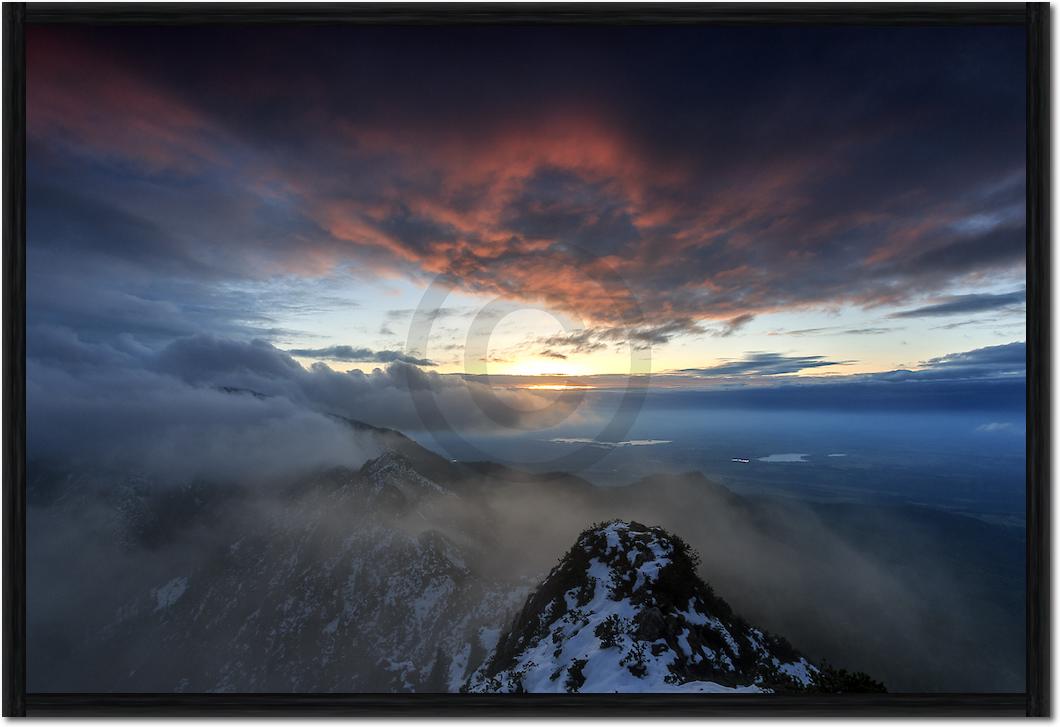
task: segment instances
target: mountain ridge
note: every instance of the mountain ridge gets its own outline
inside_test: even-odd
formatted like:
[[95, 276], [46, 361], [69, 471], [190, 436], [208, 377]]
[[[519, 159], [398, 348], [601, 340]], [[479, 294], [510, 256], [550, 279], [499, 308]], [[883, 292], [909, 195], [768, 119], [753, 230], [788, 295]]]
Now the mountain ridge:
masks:
[[679, 536], [632, 521], [615, 520], [589, 527], [531, 595], [488, 659], [463, 686], [465, 692], [734, 692], [883, 691], [883, 686], [862, 674], [846, 675], [812, 664], [783, 639], [750, 626], [696, 574], [698, 556]]
[[[453, 462], [436, 455], [402, 433], [350, 420], [351, 429], [371, 435], [354, 437], [356, 446], [377, 454], [357, 468], [340, 467], [309, 473], [282, 486], [193, 482], [173, 488], [134, 478], [127, 483], [90, 473], [53, 488], [46, 482], [31, 482], [31, 493], [44, 484], [40, 506], [82, 518], [87, 505], [106, 515], [94, 536], [124, 550], [176, 553], [175, 563], [143, 577], [103, 622], [111, 639], [128, 629], [140, 628], [171, 650], [218, 662], [201, 670], [206, 679], [181, 681], [194, 671], [167, 680], [173, 667], [154, 664], [150, 655], [124, 652], [116, 642], [104, 647], [115, 666], [91, 677], [118, 683], [135, 670], [132, 682], [149, 690], [183, 689], [276, 690], [293, 679], [304, 688], [325, 691], [368, 689], [411, 691], [452, 690], [467, 686], [471, 673], [492, 676], [483, 663], [503, 647], [511, 622], [558, 557], [557, 551], [588, 523], [635, 515], [704, 546], [716, 541], [701, 572], [735, 598], [740, 614], [809, 646], [815, 660], [830, 654], [876, 673], [876, 664], [849, 656], [840, 642], [824, 643], [797, 631], [799, 623], [771, 617], [776, 610], [752, 591], [733, 572], [743, 567], [730, 549], [736, 529], [767, 523], [778, 539], [767, 555], [772, 558], [797, 544], [804, 532], [776, 530], [777, 520], [760, 506], [696, 472], [645, 476], [625, 487], [602, 488], [575, 476], [534, 474], [490, 463]], [[704, 681], [725, 688], [794, 689], [792, 685], [747, 671], [712, 673], [682, 650], [674, 683], [659, 680], [660, 690]], [[238, 678], [235, 663], [224, 666], [236, 645], [217, 646], [226, 633], [240, 631], [250, 618], [242, 639], [255, 633], [267, 649], [245, 640], [247, 674]], [[429, 592], [443, 594], [436, 607], [447, 613], [418, 634], [418, 623], [436, 606], [404, 607]], [[256, 613], [237, 604], [239, 591], [292, 604]], [[288, 669], [290, 658], [309, 659], [329, 653], [326, 674]], [[818, 660], [822, 675], [813, 689], [852, 690], [850, 676], [832, 676]], [[670, 655], [686, 626], [676, 622], [664, 638]], [[441, 564], [440, 580], [414, 566], [418, 558]], [[369, 629], [402, 634], [391, 642], [366, 635]], [[695, 522], [708, 522], [718, 538], [705, 541]], [[342, 651], [374, 655], [369, 661], [337, 658]], [[208, 634], [191, 612], [212, 615]], [[740, 666], [728, 650], [711, 646], [720, 662], [723, 654]], [[106, 690], [108, 681], [69, 689]], [[688, 628], [691, 651], [706, 655]], [[775, 584], [760, 591], [767, 599], [778, 593]], [[562, 666], [564, 687], [574, 654]], [[100, 640], [89, 637], [89, 648], [101, 648]], [[723, 510], [720, 520], [710, 515], [711, 508]], [[662, 622], [674, 615], [660, 607]], [[437, 480], [423, 470], [443, 472]], [[878, 631], [892, 639], [900, 632]]]

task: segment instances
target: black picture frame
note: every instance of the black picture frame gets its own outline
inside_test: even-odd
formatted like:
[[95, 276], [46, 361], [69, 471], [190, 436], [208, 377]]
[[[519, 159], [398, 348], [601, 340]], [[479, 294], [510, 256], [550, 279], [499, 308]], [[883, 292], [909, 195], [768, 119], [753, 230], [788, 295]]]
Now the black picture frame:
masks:
[[[3, 285], [3, 639], [3, 716], [253, 715], [287, 713], [323, 715], [430, 716], [647, 716], [800, 716], [823, 715], [883, 716], [911, 715], [1042, 716], [1049, 715], [1049, 532], [1051, 340], [1049, 260], [1049, 8], [1047, 3], [741, 4], [732, 3], [586, 4], [338, 4], [249, 4], [163, 3], [154, 4], [6, 3], [3, 7]], [[1011, 694], [896, 694], [817, 696], [747, 695], [545, 695], [77, 694], [38, 694], [26, 692], [26, 497], [25, 315], [26, 311], [25, 80], [24, 30], [27, 24], [187, 25], [228, 23], [491, 24], [662, 24], [907, 25], [1018, 24], [1027, 32], [1027, 415], [1026, 692]]]

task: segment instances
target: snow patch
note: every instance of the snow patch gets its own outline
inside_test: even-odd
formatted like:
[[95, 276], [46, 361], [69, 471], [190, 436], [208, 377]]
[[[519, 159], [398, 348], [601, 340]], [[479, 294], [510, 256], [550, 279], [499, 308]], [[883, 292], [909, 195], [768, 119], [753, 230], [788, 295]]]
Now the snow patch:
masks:
[[188, 580], [187, 576], [181, 576], [173, 579], [154, 591], [157, 605], [155, 611], [171, 607], [180, 599], [187, 590]]

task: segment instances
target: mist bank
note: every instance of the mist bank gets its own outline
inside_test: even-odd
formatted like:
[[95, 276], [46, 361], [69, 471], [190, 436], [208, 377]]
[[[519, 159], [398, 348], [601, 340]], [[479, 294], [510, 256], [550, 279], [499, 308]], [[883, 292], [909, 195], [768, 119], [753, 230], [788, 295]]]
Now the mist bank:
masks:
[[[416, 560], [408, 545], [378, 548], [396, 537], [437, 538], [457, 549], [464, 578], [480, 579], [491, 592], [514, 593], [544, 576], [582, 530], [593, 523], [620, 517], [659, 525], [683, 537], [702, 554], [701, 576], [745, 618], [787, 638], [811, 658], [870, 673], [896, 691], [1009, 691], [1022, 689], [1023, 637], [1023, 539], [1018, 531], [927, 508], [846, 504], [812, 505], [784, 499], [740, 496], [698, 474], [652, 476], [624, 487], [600, 488], [573, 475], [532, 474], [495, 465], [454, 463], [408, 444], [402, 445], [412, 473], [402, 472], [400, 483], [428, 494], [407, 507], [407, 498], [362, 498], [345, 484], [359, 475], [347, 468], [308, 472], [272, 486], [207, 482], [166, 488], [147, 479], [71, 473], [35, 466], [32, 476], [29, 541], [31, 676], [35, 688], [58, 691], [98, 688], [108, 671], [99, 668], [95, 638], [113, 633], [116, 663], [140, 663], [134, 684], [167, 691], [180, 672], [169, 657], [153, 656], [170, 617], [153, 604], [173, 581], [187, 591], [185, 604], [231, 610], [227, 630], [195, 636], [196, 621], [189, 621], [193, 642], [180, 653], [217, 653], [213, 641], [239, 634], [242, 617], [269, 633], [254, 610], [267, 583], [284, 606], [278, 618], [306, 612], [318, 626], [295, 631], [281, 651], [260, 657], [278, 671], [294, 643], [308, 661], [320, 654], [333, 609], [342, 612], [341, 594], [352, 571], [362, 564]], [[327, 642], [330, 649], [350, 648], [370, 637], [350, 621], [347, 642]], [[347, 429], [352, 442], [393, 442], [364, 427]], [[379, 683], [374, 660], [353, 660], [367, 684]], [[519, 608], [507, 600], [490, 629], [504, 626]], [[141, 603], [139, 621], [122, 621], [130, 603]], [[328, 672], [330, 688], [342, 691], [341, 673]], [[398, 598], [416, 602], [428, 592], [413, 590]], [[124, 673], [110, 675], [110, 689], [120, 689]], [[254, 568], [226, 566], [249, 558]], [[225, 578], [223, 589], [216, 585], [218, 568]]]
[[[683, 475], [674, 468], [702, 469], [695, 460], [663, 459], [657, 453], [678, 445], [678, 431], [707, 409], [655, 407], [671, 393], [652, 395], [631, 425], [628, 439], [652, 445], [605, 448], [608, 457], [634, 457], [651, 476], [629, 483], [640, 471], [626, 468], [625, 487], [598, 487], [575, 474], [534, 474], [487, 463], [472, 466], [452, 462], [452, 452], [430, 453], [395, 433], [385, 434], [343, 418], [412, 425], [410, 431], [431, 432], [415, 402], [418, 395], [442, 401], [446, 419], [480, 431], [505, 432], [495, 418], [526, 410], [518, 425], [532, 426], [540, 394], [514, 391], [494, 415], [474, 395], [475, 382], [429, 374], [402, 362], [364, 375], [303, 366], [270, 344], [192, 336], [154, 351], [127, 341], [92, 343], [57, 329], [34, 337], [28, 371], [29, 442], [28, 593], [32, 688], [78, 692], [89, 678], [102, 680], [94, 638], [107, 632], [124, 641], [115, 653], [144, 665], [137, 683], [164, 690], [180, 688], [157, 663], [159, 611], [143, 606], [134, 628], [117, 618], [130, 603], [152, 602], [184, 582], [190, 598], [206, 598], [202, 579], [246, 542], [260, 543], [259, 574], [229, 575], [220, 594], [229, 594], [233, 635], [256, 602], [238, 594], [253, 592], [296, 549], [320, 599], [343, 589], [342, 573], [320, 568], [353, 535], [347, 562], [374, 562], [379, 556], [360, 519], [374, 517], [376, 505], [353, 498], [340, 507], [303, 507], [303, 498], [324, 496], [388, 449], [414, 459], [415, 477], [438, 483], [441, 492], [405, 516], [385, 518], [386, 526], [415, 539], [432, 533], [461, 548], [468, 572], [510, 595], [546, 573], [579, 533], [592, 523], [618, 518], [661, 526], [689, 541], [703, 555], [702, 575], [740, 614], [785, 636], [812, 658], [869, 672], [897, 691], [1019, 691], [1023, 677], [1023, 532], [906, 502], [885, 506], [841, 499], [825, 504], [776, 497], [742, 496], [699, 474]], [[692, 436], [705, 443], [726, 431], [753, 434], [761, 453], [809, 451], [780, 447], [765, 437], [816, 434], [817, 419], [789, 410], [771, 433], [753, 408], [737, 416], [714, 417], [716, 434]], [[1016, 417], [960, 416], [962, 436], [1015, 448], [1020, 440]], [[330, 618], [300, 641], [300, 654], [318, 654], [318, 636]], [[300, 582], [295, 576], [275, 593], [299, 607]], [[572, 418], [561, 425], [575, 429], [595, 425], [607, 413], [590, 409], [584, 421]], [[333, 533], [306, 552], [299, 544], [303, 533]], [[407, 563], [414, 546], [402, 540], [393, 561]], [[902, 423], [885, 418], [875, 432], [904, 432]], [[762, 468], [802, 467], [797, 464], [757, 463]], [[526, 438], [508, 437], [509, 443], [526, 448]], [[701, 394], [672, 394], [681, 402]], [[112, 673], [115, 691], [125, 677]]]
[[368, 372], [339, 372], [319, 363], [305, 368], [289, 354], [261, 340], [243, 341], [206, 336], [180, 338], [156, 350], [143, 347], [130, 340], [87, 341], [67, 329], [36, 328], [30, 338], [27, 368], [27, 457], [62, 462], [67, 466], [138, 474], [173, 483], [199, 478], [233, 481], [268, 478], [289, 478], [299, 472], [330, 466], [356, 467], [379, 451], [360, 448], [338, 417], [347, 417], [408, 431], [455, 427], [467, 431], [534, 427], [536, 417], [548, 416], [548, 405], [564, 395], [551, 392], [488, 390], [482, 385], [429, 372], [400, 361]]

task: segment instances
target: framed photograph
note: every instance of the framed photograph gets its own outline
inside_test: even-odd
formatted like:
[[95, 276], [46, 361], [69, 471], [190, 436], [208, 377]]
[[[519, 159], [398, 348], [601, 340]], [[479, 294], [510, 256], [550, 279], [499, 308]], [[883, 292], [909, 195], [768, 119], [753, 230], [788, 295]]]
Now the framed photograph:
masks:
[[1043, 4], [260, 5], [8, 4], [3, 5], [4, 715], [327, 713], [445, 715], [1047, 715], [1047, 482], [1048, 478], [1047, 6]]

